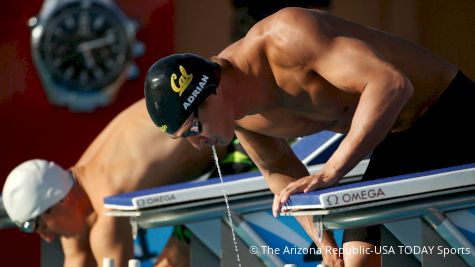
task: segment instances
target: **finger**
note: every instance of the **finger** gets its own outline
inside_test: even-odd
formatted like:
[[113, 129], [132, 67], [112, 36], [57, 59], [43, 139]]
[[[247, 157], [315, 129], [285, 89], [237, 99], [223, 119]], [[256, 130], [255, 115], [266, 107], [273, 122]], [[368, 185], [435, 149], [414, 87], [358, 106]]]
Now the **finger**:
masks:
[[280, 194], [279, 199], [280, 199], [279, 202], [280, 204], [284, 204], [287, 201], [288, 197], [290, 194], [289, 192], [292, 192], [292, 189], [291, 188], [287, 188]]
[[280, 201], [283, 205], [286, 201], [287, 202], [291, 195], [296, 194], [294, 193], [302, 192], [302, 185], [305, 185], [301, 183], [295, 183], [293, 186], [285, 188], [280, 197]]
[[274, 198], [273, 204], [272, 206], [273, 216], [276, 218], [278, 215], [280, 208], [280, 204], [281, 206], [279, 199], [280, 201], [279, 196], [277, 193]]
[[313, 191], [317, 186], [317, 182], [313, 182], [311, 183], [307, 186], [306, 187], [304, 190], [304, 193], [307, 193]]

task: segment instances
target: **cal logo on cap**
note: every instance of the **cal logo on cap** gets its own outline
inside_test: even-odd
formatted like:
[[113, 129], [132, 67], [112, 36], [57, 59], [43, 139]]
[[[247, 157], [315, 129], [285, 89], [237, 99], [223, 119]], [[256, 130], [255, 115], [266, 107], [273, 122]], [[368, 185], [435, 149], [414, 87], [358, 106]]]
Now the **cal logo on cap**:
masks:
[[166, 132], [166, 131], [168, 127], [167, 125], [162, 125], [161, 127], [160, 125], [160, 129], [162, 132]]
[[[171, 81], [170, 79], [171, 86], [173, 91], [179, 94], [180, 98], [184, 91], [191, 82], [193, 78], [193, 74], [187, 74], [185, 68], [181, 65], [180, 64], [179, 68], [181, 75], [178, 79], [177, 74], [173, 73], [171, 76]], [[177, 78], [178, 80], [178, 86], [176, 83]]]

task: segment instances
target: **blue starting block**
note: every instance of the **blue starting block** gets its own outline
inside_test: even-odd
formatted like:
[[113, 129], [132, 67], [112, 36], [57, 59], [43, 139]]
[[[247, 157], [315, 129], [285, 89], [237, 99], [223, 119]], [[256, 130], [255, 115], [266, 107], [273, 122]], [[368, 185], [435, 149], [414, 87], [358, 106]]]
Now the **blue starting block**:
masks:
[[[282, 266], [286, 263], [293, 263], [299, 266], [316, 266], [318, 261], [307, 260], [313, 256], [299, 254], [296, 250], [309, 247], [312, 242], [296, 222], [293, 216], [312, 215], [319, 229], [344, 229], [383, 224], [382, 231], [383, 246], [422, 248], [429, 246], [439, 247], [449, 253], [425, 255], [417, 252], [394, 255], [383, 255], [383, 266], [434, 266], [447, 261], [458, 266], [475, 266], [474, 254], [475, 226], [475, 164], [466, 165], [369, 181], [360, 181], [369, 161], [363, 159], [341, 182], [339, 186], [291, 196], [282, 209], [282, 216], [275, 220], [270, 213], [273, 197], [260, 173], [254, 172], [224, 177], [224, 184], [220, 183], [219, 178], [212, 178], [205, 181], [183, 183], [133, 192], [105, 198], [104, 205], [109, 208], [108, 215], [130, 217], [134, 229], [184, 224], [192, 231], [191, 252], [191, 266], [231, 266], [236, 264], [230, 226], [238, 236], [238, 244], [242, 266]], [[306, 164], [311, 174], [318, 171], [338, 146], [343, 136], [330, 132], [322, 132], [301, 139], [292, 146], [298, 158]], [[228, 196], [233, 216], [234, 225], [230, 225], [224, 203], [223, 189]], [[283, 250], [288, 248], [295, 249], [284, 255]], [[257, 253], [250, 253], [252, 247], [258, 247]], [[471, 253], [452, 253], [454, 249]]]
[[[318, 256], [298, 253], [297, 249], [306, 249], [313, 243], [293, 217], [273, 218], [271, 214], [273, 195], [259, 172], [250, 172], [224, 177], [224, 184], [221, 184], [219, 178], [212, 178], [204, 181], [190, 182], [159, 187], [108, 197], [104, 200], [105, 207], [110, 209], [108, 215], [130, 217], [134, 229], [184, 224], [192, 231], [191, 252], [192, 266], [236, 266], [233, 242], [229, 232], [230, 228], [223, 196], [223, 190], [226, 192], [232, 213], [233, 229], [237, 236], [242, 266], [282, 266], [286, 263], [293, 263], [299, 266], [315, 266], [319, 263]], [[337, 147], [342, 138], [340, 134], [325, 131], [299, 140], [291, 146], [298, 158], [307, 164], [310, 172], [317, 171]], [[366, 159], [347, 175], [346, 181], [360, 180], [368, 163]], [[251, 254], [249, 249], [254, 246], [259, 248], [255, 254]]]
[[[387, 222], [382, 246], [395, 248], [394, 254], [387, 251], [382, 255], [383, 266], [444, 266], [448, 263], [458, 266], [475, 266], [474, 247], [475, 235], [475, 163], [458, 166], [349, 184], [336, 186], [307, 193], [292, 195], [281, 209], [282, 215], [298, 216], [307, 215], [314, 215], [314, 221], [320, 232], [324, 229], [347, 229], [381, 224]], [[405, 255], [409, 251], [414, 251], [415, 247], [423, 252], [411, 256]], [[425, 253], [421, 249], [433, 247], [433, 251]], [[403, 253], [399, 253], [401, 248], [406, 249]], [[394, 257], [395, 254], [403, 254], [398, 257]]]

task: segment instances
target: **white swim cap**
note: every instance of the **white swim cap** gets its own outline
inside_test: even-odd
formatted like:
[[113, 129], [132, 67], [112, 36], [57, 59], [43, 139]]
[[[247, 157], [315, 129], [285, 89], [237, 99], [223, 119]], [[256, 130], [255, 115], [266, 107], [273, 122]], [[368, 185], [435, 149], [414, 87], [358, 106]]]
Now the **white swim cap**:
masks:
[[18, 225], [28, 220], [30, 220], [40, 215], [64, 198], [72, 187], [74, 183], [72, 175], [68, 172], [53, 162], [44, 160], [34, 159], [25, 162], [19, 165], [11, 171], [7, 178], [3, 188], [2, 198], [6, 210], [11, 220]]

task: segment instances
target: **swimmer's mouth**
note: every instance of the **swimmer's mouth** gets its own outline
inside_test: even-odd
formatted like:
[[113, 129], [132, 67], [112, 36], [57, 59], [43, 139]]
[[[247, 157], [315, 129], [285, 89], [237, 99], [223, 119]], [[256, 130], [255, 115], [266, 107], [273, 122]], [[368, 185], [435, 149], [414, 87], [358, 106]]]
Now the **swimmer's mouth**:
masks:
[[206, 145], [211, 146], [217, 146], [215, 145], [219, 146], [223, 144], [223, 142], [221, 141], [219, 137], [213, 137], [215, 138], [207, 139], [205, 142]]
[[212, 139], [210, 143], [212, 146], [219, 145], [220, 141], [219, 143], [219, 138], [216, 137]]

